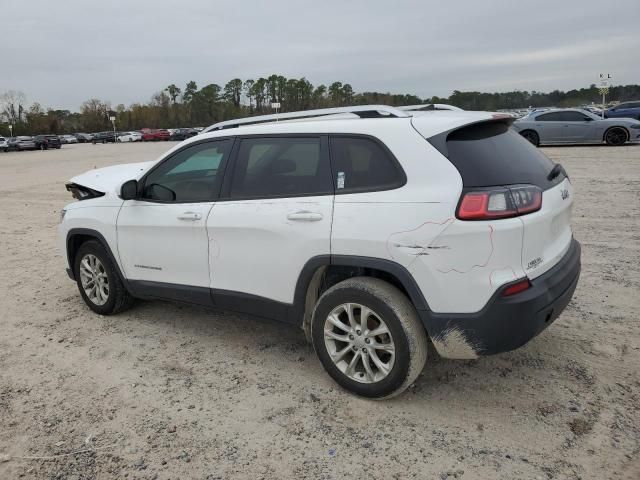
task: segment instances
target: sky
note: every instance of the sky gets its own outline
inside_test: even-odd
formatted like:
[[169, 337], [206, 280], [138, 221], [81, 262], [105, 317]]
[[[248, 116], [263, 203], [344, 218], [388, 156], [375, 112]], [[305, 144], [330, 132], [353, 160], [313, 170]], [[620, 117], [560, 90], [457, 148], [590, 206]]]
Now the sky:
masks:
[[453, 90], [497, 91], [520, 90], [550, 91], [586, 87], [597, 82], [598, 73], [611, 73], [614, 84], [640, 83], [640, 0], [537, 0], [529, 3], [518, 0], [269, 0], [189, 0], [185, 1], [75, 0], [1, 0], [0, 5], [0, 94], [9, 90], [23, 91], [29, 103], [38, 101], [45, 107], [78, 110], [82, 102], [93, 97], [115, 105], [149, 101], [154, 93], [173, 83], [182, 88], [190, 79], [201, 87], [213, 82], [223, 86], [230, 78], [263, 78], [274, 73], [296, 78], [305, 77], [315, 85], [337, 81], [351, 84], [355, 91], [374, 91], [415, 94], [423, 98], [450, 95]]

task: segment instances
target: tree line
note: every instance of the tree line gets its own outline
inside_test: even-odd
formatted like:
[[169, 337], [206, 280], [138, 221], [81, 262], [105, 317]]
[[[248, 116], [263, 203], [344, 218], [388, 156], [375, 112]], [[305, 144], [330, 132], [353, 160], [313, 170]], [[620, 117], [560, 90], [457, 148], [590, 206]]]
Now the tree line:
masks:
[[[46, 109], [37, 102], [29, 105], [23, 92], [10, 91], [0, 95], [0, 136], [9, 134], [8, 125], [13, 125], [13, 135], [27, 135], [39, 133], [55, 133], [92, 132], [111, 129], [110, 117], [116, 117], [115, 124], [117, 130], [135, 130], [143, 128], [173, 128], [189, 126], [206, 126], [224, 120], [272, 112], [271, 103], [280, 103], [282, 112], [351, 105], [380, 104], [396, 106], [426, 103], [446, 103], [468, 110], [495, 110], [550, 106], [565, 107], [601, 102], [601, 97], [594, 83], [588, 87], [566, 91], [555, 90], [549, 93], [521, 91], [490, 93], [454, 90], [449, 97], [421, 98], [415, 95], [374, 92], [355, 92], [350, 84], [336, 81], [327, 86], [322, 84], [315, 86], [305, 78], [296, 79], [274, 74], [266, 78], [243, 80], [235, 77], [223, 86], [213, 83], [199, 87], [194, 80], [181, 87], [173, 84], [154, 94], [148, 103], [135, 103], [127, 107], [123, 104], [113, 105], [109, 102], [94, 97], [84, 102], [77, 113], [66, 110]], [[640, 85], [612, 86], [607, 99], [619, 101], [640, 99]]]

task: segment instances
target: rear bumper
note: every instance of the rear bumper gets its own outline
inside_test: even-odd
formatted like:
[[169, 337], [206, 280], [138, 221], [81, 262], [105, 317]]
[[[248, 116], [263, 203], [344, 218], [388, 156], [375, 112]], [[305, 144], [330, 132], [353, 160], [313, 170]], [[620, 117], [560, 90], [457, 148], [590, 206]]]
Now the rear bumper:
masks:
[[580, 258], [581, 249], [579, 243], [573, 239], [569, 250], [556, 266], [547, 272], [531, 281], [531, 287], [524, 292], [508, 297], [501, 297], [501, 288], [480, 312], [469, 314], [444, 314], [425, 311], [419, 311], [423, 323], [440, 355], [447, 358], [474, 358], [513, 350], [523, 345], [540, 333], [554, 321], [570, 302], [578, 282], [581, 267]]

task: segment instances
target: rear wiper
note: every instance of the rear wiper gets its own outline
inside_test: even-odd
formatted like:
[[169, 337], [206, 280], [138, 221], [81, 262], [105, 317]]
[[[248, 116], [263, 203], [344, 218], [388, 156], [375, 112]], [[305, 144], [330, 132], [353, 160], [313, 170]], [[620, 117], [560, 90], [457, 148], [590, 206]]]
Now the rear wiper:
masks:
[[558, 163], [557, 162], [549, 173], [546, 180], [551, 181], [558, 177], [561, 173], [565, 173], [566, 177], [566, 173], [564, 169], [562, 165]]

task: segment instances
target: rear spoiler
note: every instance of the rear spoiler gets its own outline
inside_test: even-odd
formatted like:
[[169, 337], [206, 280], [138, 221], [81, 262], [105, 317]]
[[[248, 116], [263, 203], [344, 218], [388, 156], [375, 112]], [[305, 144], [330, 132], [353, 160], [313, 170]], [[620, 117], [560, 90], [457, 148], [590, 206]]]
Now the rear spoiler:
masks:
[[493, 125], [502, 124], [505, 126], [505, 130], [511, 126], [516, 119], [510, 115], [497, 113], [492, 115], [492, 118], [475, 121], [456, 127], [433, 136], [426, 140], [439, 151], [443, 155], [448, 158], [447, 140], [450, 134], [463, 130], [470, 129], [487, 125]]

